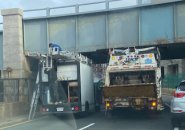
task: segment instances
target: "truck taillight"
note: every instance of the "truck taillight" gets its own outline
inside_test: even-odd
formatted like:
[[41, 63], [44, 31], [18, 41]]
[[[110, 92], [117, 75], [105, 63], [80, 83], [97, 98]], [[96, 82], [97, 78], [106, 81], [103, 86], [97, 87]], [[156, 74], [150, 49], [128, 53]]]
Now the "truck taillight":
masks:
[[106, 109], [111, 109], [112, 107], [112, 105], [110, 101], [107, 101], [105, 105]]
[[156, 107], [157, 106], [157, 102], [156, 101], [152, 101], [151, 104], [152, 107]]
[[79, 111], [79, 107], [77, 106], [75, 106], [74, 109], [75, 111]]
[[106, 106], [106, 107], [110, 107], [111, 106], [109, 101], [108, 103], [107, 101]]
[[185, 96], [185, 93], [181, 93], [175, 92], [174, 95], [174, 97], [179, 98], [181, 98]]

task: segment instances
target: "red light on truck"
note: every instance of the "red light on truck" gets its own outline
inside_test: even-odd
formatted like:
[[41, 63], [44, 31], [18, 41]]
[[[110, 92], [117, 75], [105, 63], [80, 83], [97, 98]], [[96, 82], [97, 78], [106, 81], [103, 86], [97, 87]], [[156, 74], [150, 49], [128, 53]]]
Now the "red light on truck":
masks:
[[75, 106], [74, 109], [75, 111], [79, 111], [79, 107], [77, 106]]
[[185, 96], [185, 93], [179, 93], [175, 92], [174, 95], [174, 97], [179, 98], [181, 98]]

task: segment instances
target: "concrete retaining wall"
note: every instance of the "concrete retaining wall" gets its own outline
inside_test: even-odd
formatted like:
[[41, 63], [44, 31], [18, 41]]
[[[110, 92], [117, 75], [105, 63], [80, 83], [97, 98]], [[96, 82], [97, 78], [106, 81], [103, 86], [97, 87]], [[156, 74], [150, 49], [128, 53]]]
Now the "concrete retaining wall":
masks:
[[175, 90], [176, 89], [168, 88], [162, 88], [162, 95], [168, 95], [172, 96]]
[[14, 117], [16, 116], [28, 114], [29, 110], [29, 104], [27, 103], [20, 102], [17, 102], [13, 103], [4, 103], [0, 104], [0, 120], [9, 120]]
[[[12, 8], [14, 9], [7, 9], [1, 10], [1, 14], [3, 17], [3, 68], [1, 78], [29, 78], [30, 74], [31, 74], [28, 62], [24, 54], [23, 45], [23, 27], [22, 18], [23, 12], [22, 10], [17, 8]], [[28, 114], [29, 108], [29, 104], [25, 94], [24, 91], [26, 87], [24, 82], [19, 82], [19, 87], [14, 91], [18, 91], [18, 100], [17, 102], [11, 99], [8, 99], [7, 95], [13, 90], [10, 86], [11, 84], [4, 84], [4, 89], [7, 93], [4, 96], [5, 102], [0, 104], [0, 120], [7, 120], [13, 117], [18, 116], [25, 114]]]

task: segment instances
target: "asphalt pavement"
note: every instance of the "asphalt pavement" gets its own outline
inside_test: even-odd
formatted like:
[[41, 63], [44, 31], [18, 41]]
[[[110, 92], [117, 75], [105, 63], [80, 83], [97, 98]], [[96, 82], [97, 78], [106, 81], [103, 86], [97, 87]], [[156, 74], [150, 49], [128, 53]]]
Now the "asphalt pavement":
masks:
[[107, 118], [105, 117], [103, 112], [95, 113], [91, 113], [90, 115], [86, 116], [77, 116], [75, 117], [72, 115], [67, 114], [58, 116], [50, 115], [39, 118], [32, 121], [27, 121], [12, 125], [1, 128], [0, 129], [7, 130], [170, 130], [172, 129], [170, 121], [170, 113], [168, 108], [166, 108], [163, 112], [159, 113], [151, 113], [146, 111], [118, 110], [114, 111], [112, 117]]
[[[104, 112], [92, 113], [87, 116], [74, 116], [71, 114], [63, 114], [58, 116], [52, 115], [43, 116], [34, 120], [30, 121], [26, 121], [19, 123], [2, 127], [0, 129], [7, 130], [172, 130], [172, 127], [170, 119], [170, 112], [169, 107], [165, 106], [165, 110], [159, 113], [153, 113], [146, 111], [136, 111], [128, 109], [120, 110], [115, 110], [112, 115], [112, 116], [108, 118], [104, 116]], [[165, 102], [169, 104], [171, 97], [166, 97], [165, 95]], [[185, 125], [179, 130], [183, 130], [183, 127], [185, 128]]]

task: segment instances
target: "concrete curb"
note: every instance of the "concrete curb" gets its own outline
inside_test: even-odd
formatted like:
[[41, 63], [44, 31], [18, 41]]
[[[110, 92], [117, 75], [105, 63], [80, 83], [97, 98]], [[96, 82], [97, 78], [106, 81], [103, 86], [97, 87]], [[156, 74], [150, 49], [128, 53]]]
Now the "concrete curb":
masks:
[[9, 121], [5, 121], [0, 123], [0, 128], [13, 125], [19, 123], [26, 121], [28, 121], [28, 117], [27, 116], [25, 117], [20, 118], [22, 117], [18, 118], [16, 118]]
[[[21, 115], [23, 116], [19, 116], [11, 119], [12, 120], [2, 121], [0, 124], [0, 129], [4, 127], [5, 127], [17, 124], [24, 122], [29, 121], [28, 119], [28, 115]], [[43, 115], [39, 113], [36, 113], [35, 118], [33, 120], [41, 118], [47, 115]]]

